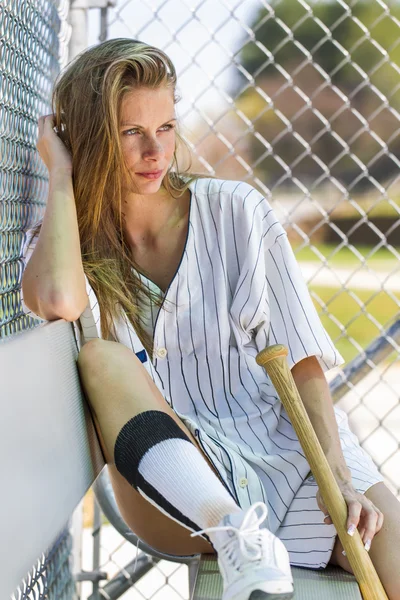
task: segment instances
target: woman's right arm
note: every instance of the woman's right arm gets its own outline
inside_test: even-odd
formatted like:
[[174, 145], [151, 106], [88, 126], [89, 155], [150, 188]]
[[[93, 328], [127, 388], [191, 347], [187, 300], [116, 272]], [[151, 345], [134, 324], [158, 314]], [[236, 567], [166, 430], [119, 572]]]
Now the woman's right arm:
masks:
[[45, 320], [64, 319], [68, 321], [77, 320], [84, 310], [88, 301], [84, 272], [82, 262], [76, 210], [72, 181], [72, 163], [70, 155], [61, 141], [53, 130], [53, 115], [39, 118], [39, 137], [37, 145], [39, 152], [49, 171], [49, 191], [46, 209], [37, 243], [23, 274], [22, 287], [24, 302], [28, 308]]

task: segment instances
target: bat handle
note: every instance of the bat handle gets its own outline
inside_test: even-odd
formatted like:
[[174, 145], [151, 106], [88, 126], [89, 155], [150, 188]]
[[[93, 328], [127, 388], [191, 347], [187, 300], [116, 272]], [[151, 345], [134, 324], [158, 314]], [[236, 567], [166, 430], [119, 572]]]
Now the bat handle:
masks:
[[296, 433], [302, 448], [339, 537], [358, 583], [364, 600], [389, 600], [380, 581], [370, 558], [364, 547], [358, 531], [352, 537], [348, 535], [346, 526], [348, 513], [347, 506], [314, 430], [298, 391], [286, 359], [288, 352], [286, 347], [282, 345], [274, 345], [263, 350], [257, 355], [256, 360], [259, 365], [265, 368], [278, 394]]

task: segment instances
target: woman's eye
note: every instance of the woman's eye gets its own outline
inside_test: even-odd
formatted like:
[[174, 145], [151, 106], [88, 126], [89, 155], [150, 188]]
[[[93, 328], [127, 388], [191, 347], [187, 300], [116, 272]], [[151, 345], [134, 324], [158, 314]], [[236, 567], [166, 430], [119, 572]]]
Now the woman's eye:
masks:
[[[123, 132], [123, 135], [130, 136], [140, 133], [141, 132], [137, 129], [130, 129]], [[157, 131], [166, 131], [170, 130], [174, 128], [174, 125], [172, 124], [168, 124], [163, 126]]]
[[170, 130], [174, 128], [174, 125], [172, 124], [168, 124], [159, 129], [163, 130], [161, 131], [166, 131]]

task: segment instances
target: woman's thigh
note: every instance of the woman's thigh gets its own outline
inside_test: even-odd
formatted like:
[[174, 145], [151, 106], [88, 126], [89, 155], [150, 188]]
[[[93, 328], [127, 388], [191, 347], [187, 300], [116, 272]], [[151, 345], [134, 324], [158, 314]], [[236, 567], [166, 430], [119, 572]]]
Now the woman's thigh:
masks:
[[171, 416], [194, 444], [212, 469], [213, 467], [201, 451], [192, 435], [167, 403], [143, 366], [131, 350], [119, 343], [97, 339], [84, 345], [78, 357], [78, 365], [81, 382], [90, 405], [99, 439], [108, 467], [110, 479], [120, 512], [127, 524], [142, 540], [160, 551], [172, 554], [181, 555], [213, 552], [213, 547], [200, 537], [190, 538], [190, 531], [164, 514], [138, 493], [116, 469], [113, 458], [115, 441], [121, 429], [129, 419], [146, 410], [160, 410]]
[[[384, 521], [383, 526], [379, 533], [375, 535], [371, 546], [370, 555], [372, 561], [390, 600], [400, 600], [400, 503], [387, 487], [382, 483], [377, 483], [366, 491], [365, 495], [380, 509], [384, 516]], [[330, 563], [338, 565], [350, 572], [352, 572], [350, 565], [346, 557], [342, 555], [343, 548], [339, 539], [337, 539]]]
[[100, 426], [103, 449], [108, 462], [112, 461], [115, 443], [119, 433], [128, 420], [145, 411], [154, 410], [159, 410], [168, 414], [188, 436], [194, 444], [194, 438], [166, 401], [137, 356], [127, 347], [117, 342], [95, 339], [85, 344], [79, 353], [77, 362], [82, 385], [96, 420], [96, 425]]

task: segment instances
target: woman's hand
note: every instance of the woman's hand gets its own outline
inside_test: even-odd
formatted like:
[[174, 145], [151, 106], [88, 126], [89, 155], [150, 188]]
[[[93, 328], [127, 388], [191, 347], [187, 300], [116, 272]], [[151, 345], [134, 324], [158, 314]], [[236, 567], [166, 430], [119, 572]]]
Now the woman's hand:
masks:
[[[383, 524], [384, 517], [381, 511], [364, 495], [357, 492], [350, 483], [338, 483], [339, 487], [347, 504], [348, 510], [347, 531], [352, 536], [357, 527], [362, 540], [367, 551], [369, 551], [374, 535], [379, 532]], [[319, 508], [326, 516], [324, 520], [326, 524], [331, 524], [332, 522], [327, 509], [323, 501], [319, 489], [316, 497]]]
[[54, 114], [41, 116], [38, 121], [38, 131], [39, 129], [38, 140], [36, 146], [43, 161], [48, 169], [49, 173], [53, 171], [60, 170], [72, 173], [72, 158], [64, 144], [54, 130]]

